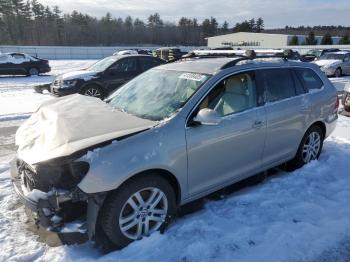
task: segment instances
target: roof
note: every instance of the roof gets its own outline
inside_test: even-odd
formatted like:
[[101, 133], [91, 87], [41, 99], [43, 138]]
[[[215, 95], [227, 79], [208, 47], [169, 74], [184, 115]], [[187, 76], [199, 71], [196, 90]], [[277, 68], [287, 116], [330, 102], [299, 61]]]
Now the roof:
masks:
[[[221, 57], [219, 58], [194, 58], [175, 62], [162, 65], [157, 67], [157, 68], [169, 70], [189, 72], [205, 74], [214, 74], [221, 70], [223, 66], [232, 61], [240, 59], [242, 57]], [[249, 64], [256, 66], [258, 64], [262, 64], [269, 65], [278, 63], [281, 64], [285, 64], [284, 60], [280, 57], [262, 58], [257, 57], [256, 59], [252, 60], [245, 60], [240, 62], [237, 66]], [[288, 65], [295, 65], [306, 64], [301, 62], [288, 61]]]
[[238, 59], [238, 57], [234, 58], [228, 58], [225, 57], [221, 58], [197, 58], [181, 61], [166, 64], [158, 67], [162, 69], [178, 71], [191, 72], [206, 74], [213, 74], [218, 71], [221, 67], [229, 62], [233, 61]]

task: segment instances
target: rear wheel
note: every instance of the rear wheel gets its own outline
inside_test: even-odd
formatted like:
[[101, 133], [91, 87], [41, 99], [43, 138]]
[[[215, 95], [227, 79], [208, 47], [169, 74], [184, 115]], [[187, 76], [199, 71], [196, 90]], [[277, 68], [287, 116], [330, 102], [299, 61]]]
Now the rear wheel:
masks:
[[313, 160], [318, 159], [321, 153], [323, 145], [324, 135], [322, 130], [319, 126], [315, 125], [311, 126], [305, 134], [299, 146], [297, 153], [295, 157], [291, 162], [292, 165], [297, 168], [301, 167], [306, 164]]
[[127, 183], [108, 197], [102, 209], [99, 220], [101, 226], [109, 241], [113, 243], [116, 248], [123, 248], [131, 242], [148, 236], [159, 229], [169, 216], [175, 215], [176, 209], [176, 204], [174, 191], [170, 184], [161, 176], [149, 174], [139, 178], [134, 179]]
[[334, 76], [337, 77], [341, 77], [342, 76], [342, 72], [341, 68], [337, 68], [335, 71]]
[[28, 71], [28, 76], [35, 76], [39, 75], [39, 70], [36, 68], [30, 68]]
[[81, 93], [82, 94], [87, 96], [91, 96], [97, 98], [104, 99], [104, 93], [102, 89], [100, 87], [93, 85], [94, 86], [89, 86], [83, 89]]

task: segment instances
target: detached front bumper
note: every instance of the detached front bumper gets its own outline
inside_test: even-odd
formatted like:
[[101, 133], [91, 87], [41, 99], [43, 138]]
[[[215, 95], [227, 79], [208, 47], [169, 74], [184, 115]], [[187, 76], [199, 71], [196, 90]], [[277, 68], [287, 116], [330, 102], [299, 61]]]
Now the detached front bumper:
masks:
[[14, 191], [19, 198], [20, 202], [25, 206], [26, 212], [30, 222], [30, 229], [39, 235], [42, 240], [51, 246], [56, 246], [64, 244], [71, 244], [82, 243], [88, 240], [87, 226], [85, 221], [74, 221], [70, 223], [60, 223], [57, 215], [63, 202], [71, 201], [74, 196], [70, 193], [61, 193], [57, 192], [52, 194], [48, 194], [45, 199], [34, 200], [25, 194], [26, 189], [22, 177], [18, 174], [17, 161], [15, 158], [11, 163], [11, 175]]

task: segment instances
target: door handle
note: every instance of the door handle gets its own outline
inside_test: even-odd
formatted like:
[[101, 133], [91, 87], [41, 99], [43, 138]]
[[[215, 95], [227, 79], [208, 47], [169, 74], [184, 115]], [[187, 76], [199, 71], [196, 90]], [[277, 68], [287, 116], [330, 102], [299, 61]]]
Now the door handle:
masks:
[[262, 127], [263, 125], [263, 121], [259, 120], [257, 120], [253, 123], [252, 127], [254, 128], [258, 128], [257, 129]]

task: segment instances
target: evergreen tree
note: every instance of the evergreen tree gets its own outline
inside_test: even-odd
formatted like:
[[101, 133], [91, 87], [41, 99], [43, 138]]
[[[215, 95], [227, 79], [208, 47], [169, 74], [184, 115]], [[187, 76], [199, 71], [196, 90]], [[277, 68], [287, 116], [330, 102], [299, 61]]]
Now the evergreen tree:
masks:
[[308, 35], [305, 40], [305, 44], [308, 45], [317, 45], [317, 41], [315, 37], [315, 35], [313, 31], [310, 31]]
[[347, 34], [343, 35], [339, 42], [340, 45], [349, 45], [350, 43], [349, 36], [350, 35]]
[[326, 33], [323, 37], [321, 41], [321, 45], [331, 45], [333, 44], [333, 40], [331, 35], [330, 33]]
[[289, 42], [290, 47], [291, 46], [295, 46], [299, 45], [299, 40], [297, 36], [295, 35], [293, 36], [292, 37]]

